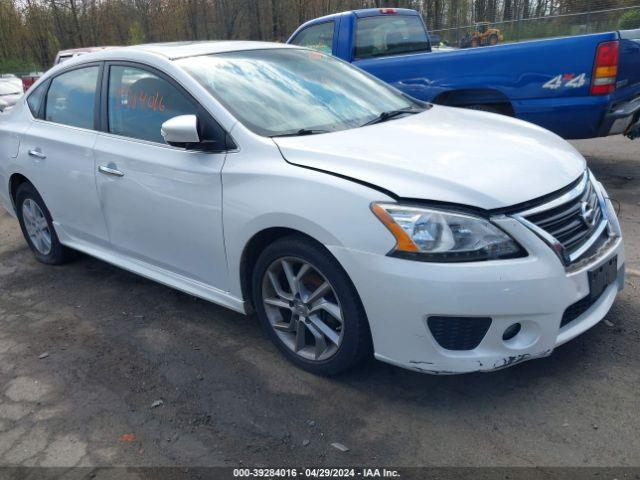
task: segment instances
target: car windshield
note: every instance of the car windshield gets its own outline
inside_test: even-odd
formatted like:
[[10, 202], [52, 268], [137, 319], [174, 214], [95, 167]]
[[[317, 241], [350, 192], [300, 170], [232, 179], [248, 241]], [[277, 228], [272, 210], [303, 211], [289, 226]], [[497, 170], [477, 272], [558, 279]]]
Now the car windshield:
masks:
[[385, 112], [422, 109], [421, 105], [376, 79], [345, 63], [319, 52], [305, 49], [277, 49], [238, 51], [180, 59], [176, 62], [199, 82], [241, 122], [253, 131], [264, 136], [307, 134], [341, 130], [358, 127], [374, 120]]

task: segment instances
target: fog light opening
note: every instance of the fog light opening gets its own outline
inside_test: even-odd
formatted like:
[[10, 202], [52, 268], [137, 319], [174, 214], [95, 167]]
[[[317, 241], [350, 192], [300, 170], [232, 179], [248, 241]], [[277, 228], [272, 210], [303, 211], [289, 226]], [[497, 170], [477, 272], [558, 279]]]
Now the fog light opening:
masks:
[[508, 341], [514, 338], [521, 331], [522, 327], [523, 326], [519, 323], [515, 323], [510, 326], [506, 329], [505, 330], [502, 337], [503, 341]]

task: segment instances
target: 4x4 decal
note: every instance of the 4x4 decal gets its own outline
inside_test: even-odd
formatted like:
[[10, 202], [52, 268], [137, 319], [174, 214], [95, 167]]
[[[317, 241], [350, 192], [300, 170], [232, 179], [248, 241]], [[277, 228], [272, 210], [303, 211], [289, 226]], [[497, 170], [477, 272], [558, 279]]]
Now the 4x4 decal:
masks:
[[587, 84], [586, 73], [584, 73], [577, 75], [572, 73], [570, 74], [560, 74], [553, 78], [542, 86], [546, 89], [557, 90], [563, 87], [570, 88], [580, 88]]

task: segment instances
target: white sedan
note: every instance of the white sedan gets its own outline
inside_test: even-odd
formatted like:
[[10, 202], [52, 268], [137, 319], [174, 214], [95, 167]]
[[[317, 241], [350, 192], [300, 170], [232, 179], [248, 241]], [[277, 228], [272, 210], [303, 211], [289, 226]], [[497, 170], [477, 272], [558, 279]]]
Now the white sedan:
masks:
[[0, 78], [0, 113], [1, 113], [13, 106], [23, 95], [22, 83], [20, 79], [12, 76], [4, 76]]
[[216, 42], [149, 45], [108, 50], [75, 58], [49, 71], [9, 113], [0, 117], [0, 200], [18, 219], [27, 242], [38, 261], [59, 265], [80, 251], [169, 286], [244, 313], [255, 313], [283, 354], [300, 367], [319, 374], [336, 374], [373, 355], [379, 360], [427, 373], [456, 373], [493, 370], [545, 355], [602, 320], [624, 283], [624, 252], [619, 223], [604, 189], [587, 168], [584, 158], [564, 140], [534, 125], [494, 114], [435, 106], [416, 101], [355, 68], [322, 53], [296, 47], [250, 42]]

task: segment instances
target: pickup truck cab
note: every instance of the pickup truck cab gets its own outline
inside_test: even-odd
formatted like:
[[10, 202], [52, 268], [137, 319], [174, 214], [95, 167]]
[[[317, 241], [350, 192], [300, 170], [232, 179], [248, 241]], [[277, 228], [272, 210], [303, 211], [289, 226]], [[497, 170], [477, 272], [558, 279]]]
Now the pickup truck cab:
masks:
[[287, 42], [291, 44], [315, 48], [345, 60], [416, 98], [438, 104], [485, 110], [517, 117], [544, 127], [567, 139], [590, 138], [630, 132], [640, 117], [640, 30], [603, 33], [499, 45], [476, 49], [433, 52], [427, 30], [418, 12], [407, 9], [382, 8], [350, 11], [314, 19], [300, 26]]

